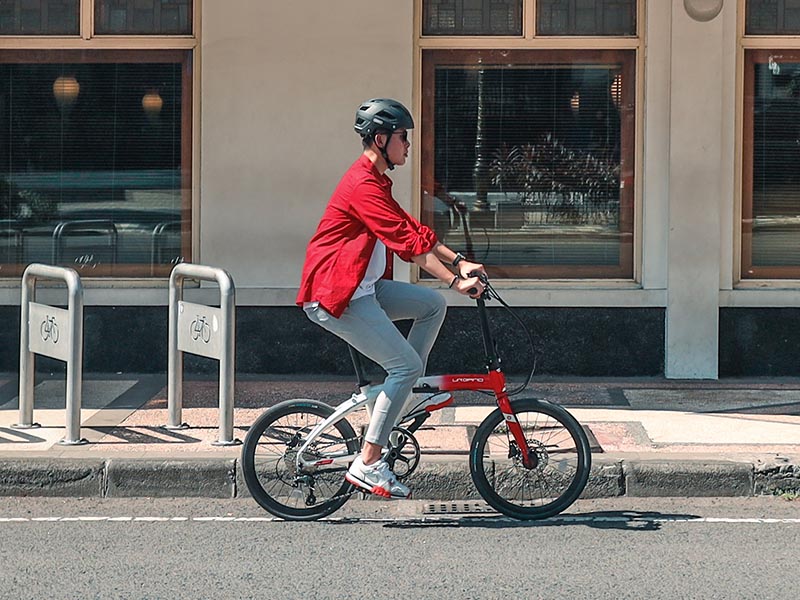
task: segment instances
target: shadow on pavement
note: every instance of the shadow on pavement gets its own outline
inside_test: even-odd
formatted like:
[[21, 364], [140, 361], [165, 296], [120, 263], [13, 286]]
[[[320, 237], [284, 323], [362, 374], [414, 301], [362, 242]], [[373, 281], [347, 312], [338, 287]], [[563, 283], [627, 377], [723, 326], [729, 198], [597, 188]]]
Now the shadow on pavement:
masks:
[[664, 523], [689, 521], [701, 518], [695, 515], [683, 514], [668, 514], [657, 512], [624, 510], [581, 513], [560, 515], [549, 519], [532, 521], [517, 521], [504, 516], [490, 517], [475, 517], [423, 519], [415, 519], [386, 523], [384, 527], [405, 529], [447, 527], [466, 527], [494, 529], [519, 528], [531, 528], [580, 525], [598, 529], [609, 529], [629, 531], [659, 531]]

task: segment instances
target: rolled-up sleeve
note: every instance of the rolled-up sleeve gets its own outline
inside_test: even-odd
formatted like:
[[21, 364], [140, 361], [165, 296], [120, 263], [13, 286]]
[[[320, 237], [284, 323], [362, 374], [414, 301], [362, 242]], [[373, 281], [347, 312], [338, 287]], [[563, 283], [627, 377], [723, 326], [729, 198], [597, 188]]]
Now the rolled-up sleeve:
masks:
[[389, 190], [373, 180], [367, 180], [358, 185], [352, 196], [350, 208], [354, 215], [393, 252], [406, 262], [433, 249], [438, 240], [433, 230], [421, 223], [405, 211], [391, 196]]

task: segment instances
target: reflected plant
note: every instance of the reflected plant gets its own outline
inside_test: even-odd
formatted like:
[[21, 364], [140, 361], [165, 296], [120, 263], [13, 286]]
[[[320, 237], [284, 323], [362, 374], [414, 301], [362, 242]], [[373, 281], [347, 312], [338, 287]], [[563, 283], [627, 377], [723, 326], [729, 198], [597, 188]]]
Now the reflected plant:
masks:
[[31, 190], [21, 190], [5, 179], [0, 178], [0, 219], [17, 221], [21, 224], [36, 224], [48, 221], [55, 217], [57, 204], [47, 196]]
[[494, 154], [490, 167], [493, 185], [508, 194], [514, 194], [523, 206], [540, 210], [542, 222], [607, 223], [616, 219], [620, 171], [619, 164], [585, 151], [569, 148], [548, 133], [538, 143], [499, 148]]

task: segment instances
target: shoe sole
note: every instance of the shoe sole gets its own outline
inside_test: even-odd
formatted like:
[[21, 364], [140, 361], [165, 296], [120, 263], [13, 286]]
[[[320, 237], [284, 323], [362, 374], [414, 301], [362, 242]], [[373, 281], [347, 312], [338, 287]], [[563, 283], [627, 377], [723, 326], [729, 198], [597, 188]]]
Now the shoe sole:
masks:
[[385, 489], [379, 486], [371, 486], [367, 483], [354, 477], [347, 473], [345, 476], [346, 481], [360, 489], [371, 494], [388, 499], [411, 499], [411, 491], [407, 496], [393, 495]]

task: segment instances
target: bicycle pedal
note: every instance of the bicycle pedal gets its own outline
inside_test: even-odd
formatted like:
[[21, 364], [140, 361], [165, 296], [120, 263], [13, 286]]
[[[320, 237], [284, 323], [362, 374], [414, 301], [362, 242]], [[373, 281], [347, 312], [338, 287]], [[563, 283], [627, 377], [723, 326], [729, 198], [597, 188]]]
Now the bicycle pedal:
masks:
[[359, 500], [366, 500], [368, 499], [373, 495], [365, 491], [358, 491], [357, 493]]

